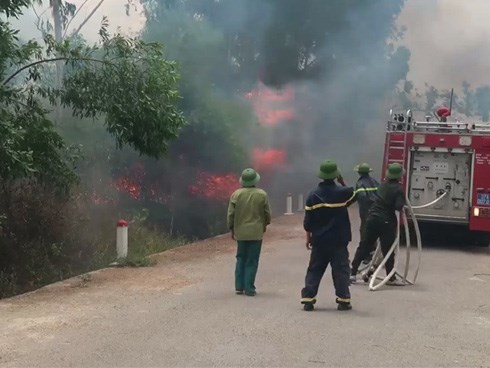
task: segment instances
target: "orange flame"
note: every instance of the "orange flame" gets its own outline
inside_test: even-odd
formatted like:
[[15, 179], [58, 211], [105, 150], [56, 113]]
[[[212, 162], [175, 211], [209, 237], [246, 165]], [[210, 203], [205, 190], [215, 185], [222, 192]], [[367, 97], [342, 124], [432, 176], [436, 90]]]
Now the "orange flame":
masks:
[[276, 149], [272, 149], [264, 150], [259, 148], [255, 148], [252, 153], [253, 164], [256, 170], [267, 170], [276, 169], [284, 166], [286, 162], [286, 152], [282, 150]]
[[119, 177], [114, 183], [114, 185], [118, 191], [128, 193], [134, 200], [140, 199], [141, 195], [141, 190], [139, 184], [133, 178], [129, 177]]
[[206, 172], [200, 172], [196, 179], [196, 184], [192, 185], [188, 188], [190, 193], [196, 196], [208, 199], [227, 200], [230, 196], [239, 186], [238, 178], [235, 174], [217, 175]]

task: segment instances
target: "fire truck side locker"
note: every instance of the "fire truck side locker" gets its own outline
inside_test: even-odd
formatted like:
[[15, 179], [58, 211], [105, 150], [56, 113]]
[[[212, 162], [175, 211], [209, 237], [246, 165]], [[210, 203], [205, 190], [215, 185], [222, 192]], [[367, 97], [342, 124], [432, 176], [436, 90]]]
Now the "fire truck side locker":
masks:
[[473, 191], [472, 196], [472, 207], [470, 213], [470, 230], [475, 231], [490, 231], [490, 137], [486, 137], [475, 140], [478, 147], [475, 152], [474, 159]]

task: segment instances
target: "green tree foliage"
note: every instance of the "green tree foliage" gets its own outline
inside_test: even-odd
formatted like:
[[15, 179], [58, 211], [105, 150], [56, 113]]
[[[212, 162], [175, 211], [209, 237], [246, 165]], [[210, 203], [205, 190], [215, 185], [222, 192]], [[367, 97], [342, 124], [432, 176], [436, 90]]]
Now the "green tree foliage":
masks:
[[[48, 30], [44, 35], [44, 43], [20, 41], [18, 30], [13, 29], [9, 21], [20, 14], [33, 1], [14, 0], [0, 2], [0, 297], [17, 293], [103, 265], [113, 259], [113, 230], [115, 214], [130, 215], [116, 206], [114, 185], [108, 177], [110, 172], [104, 163], [126, 150], [131, 149], [134, 156], [141, 155], [159, 158], [168, 152], [170, 142], [186, 124], [179, 107], [182, 101], [179, 91], [179, 76], [176, 63], [167, 58], [161, 45], [128, 38], [118, 35], [111, 37], [107, 34], [105, 22], [100, 32], [101, 40], [96, 46], [87, 46], [81, 37], [56, 42]], [[132, 231], [134, 248], [144, 247], [147, 241], [158, 242], [163, 248], [168, 240], [156, 231], [150, 231], [142, 221], [137, 221], [141, 232]], [[55, 124], [51, 109], [60, 105], [63, 113]], [[62, 83], [58, 83], [58, 70], [62, 70]], [[78, 179], [82, 180], [79, 186], [71, 185]], [[74, 8], [68, 8], [67, 13], [74, 14]], [[61, 62], [63, 69], [57, 68]]]
[[[0, 20], [0, 75], [2, 79], [0, 87], [0, 158], [4, 164], [0, 171], [1, 179], [10, 180], [34, 175], [40, 178], [48, 177], [67, 183], [73, 181], [72, 171], [65, 152], [67, 148], [49, 118], [45, 104], [46, 100], [52, 105], [61, 104], [72, 109], [75, 116], [92, 118], [101, 117], [108, 131], [116, 140], [118, 146], [128, 145], [143, 154], [157, 158], [162, 156], [168, 149], [168, 141], [176, 137], [185, 120], [177, 107], [180, 100], [178, 85], [179, 76], [175, 62], [167, 60], [161, 45], [128, 38], [118, 35], [110, 38], [104, 26], [100, 31], [101, 41], [99, 45], [91, 47], [80, 44], [73, 47], [67, 39], [61, 44], [56, 43], [50, 35], [45, 36], [45, 46], [33, 41], [22, 44], [18, 37], [18, 31], [11, 28], [7, 17], [19, 15], [23, 7], [29, 5], [28, 1], [13, 1], [2, 7], [0, 15], [6, 16], [7, 20]], [[63, 61], [66, 65], [62, 88], [57, 88], [43, 81], [43, 72], [56, 61]]]

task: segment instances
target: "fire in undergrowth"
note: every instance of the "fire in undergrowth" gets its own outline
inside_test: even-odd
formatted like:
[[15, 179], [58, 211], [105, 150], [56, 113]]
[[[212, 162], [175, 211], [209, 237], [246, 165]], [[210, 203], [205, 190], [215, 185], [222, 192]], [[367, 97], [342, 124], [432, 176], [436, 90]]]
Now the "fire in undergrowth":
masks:
[[258, 87], [254, 90], [245, 94], [245, 97], [252, 102], [256, 116], [260, 123], [267, 126], [274, 126], [279, 124], [279, 123], [292, 120], [296, 118], [296, 113], [294, 109], [291, 105], [293, 103], [295, 96], [295, 92], [293, 86], [288, 86], [281, 90], [277, 90], [270, 88], [259, 82]]
[[114, 185], [116, 189], [120, 192], [127, 193], [131, 198], [136, 200], [140, 199], [141, 195], [141, 187], [139, 183], [133, 178], [129, 177], [120, 177], [115, 180]]
[[200, 172], [197, 176], [195, 184], [188, 187], [190, 193], [198, 197], [216, 200], [227, 200], [230, 196], [239, 186], [238, 178], [236, 174], [228, 174], [220, 175], [207, 172]]
[[286, 164], [286, 160], [287, 156], [285, 150], [275, 149], [265, 149], [255, 148], [252, 152], [252, 159], [254, 168], [259, 171], [262, 170], [268, 171], [277, 169], [282, 167]]

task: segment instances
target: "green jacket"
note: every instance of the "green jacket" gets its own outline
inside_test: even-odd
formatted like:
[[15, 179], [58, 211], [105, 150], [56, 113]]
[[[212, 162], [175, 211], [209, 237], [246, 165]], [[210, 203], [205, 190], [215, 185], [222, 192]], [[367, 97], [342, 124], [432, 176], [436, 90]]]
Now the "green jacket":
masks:
[[261, 240], [266, 229], [266, 226], [270, 224], [271, 220], [271, 212], [267, 193], [263, 190], [255, 187], [249, 188], [241, 188], [237, 190], [232, 194], [229, 202], [227, 220], [228, 224], [228, 228], [234, 232], [236, 240]]

